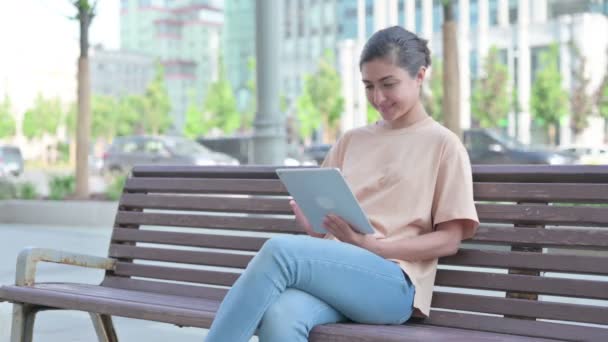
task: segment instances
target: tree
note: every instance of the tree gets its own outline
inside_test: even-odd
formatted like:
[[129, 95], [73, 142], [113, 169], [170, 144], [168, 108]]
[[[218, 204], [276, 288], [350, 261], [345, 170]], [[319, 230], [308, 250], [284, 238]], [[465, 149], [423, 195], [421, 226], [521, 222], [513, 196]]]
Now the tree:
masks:
[[443, 122], [443, 114], [442, 110], [443, 98], [443, 64], [441, 60], [433, 58], [432, 63], [432, 67], [430, 77], [426, 84], [423, 88], [421, 96], [423, 104], [428, 114], [432, 116], [437, 122]]
[[74, 19], [78, 19], [80, 31], [80, 55], [78, 61], [78, 69], [77, 73], [78, 87], [78, 108], [76, 148], [76, 181], [75, 198], [87, 198], [89, 193], [88, 184], [88, 158], [90, 139], [91, 116], [90, 99], [91, 94], [88, 52], [89, 44], [89, 31], [90, 25], [95, 15], [97, 1], [92, 3], [87, 0], [73, 0], [72, 2], [76, 9], [77, 13]]
[[443, 47], [443, 60], [444, 64], [443, 77], [443, 101], [442, 106], [445, 126], [459, 136], [461, 136], [460, 119], [460, 99], [458, 54], [457, 31], [457, 26], [455, 19], [453, 7], [455, 1], [447, 0], [442, 1], [444, 17], [444, 22], [442, 27]]
[[214, 122], [208, 117], [209, 113], [201, 110], [202, 106], [196, 104], [194, 94], [190, 94], [190, 99], [186, 114], [185, 126], [184, 127], [183, 134], [187, 137], [194, 139], [202, 135], [205, 135], [208, 131], [214, 127]]
[[541, 54], [541, 66], [536, 75], [536, 78], [532, 86], [530, 103], [531, 105], [531, 112], [537, 123], [548, 129], [549, 140], [551, 144], [556, 144], [556, 134], [560, 121], [567, 113], [567, 100], [568, 96], [565, 90], [562, 89], [562, 81], [558, 66], [558, 50], [556, 45], [551, 45], [548, 50]]
[[158, 134], [165, 132], [170, 127], [172, 122], [169, 113], [171, 108], [169, 96], [165, 85], [164, 70], [161, 64], [157, 62], [154, 79], [148, 85], [144, 95], [143, 103], [138, 104], [136, 100], [133, 101], [134, 107], [140, 107], [141, 121], [139, 123], [145, 133]]
[[51, 135], [55, 134], [59, 125], [64, 119], [64, 114], [60, 100], [58, 98], [50, 99], [43, 98], [41, 94], [38, 94], [34, 102], [33, 107], [27, 110], [23, 119], [23, 132], [26, 137], [31, 139], [34, 138], [42, 137], [45, 133]]
[[328, 142], [335, 141], [339, 132], [340, 117], [343, 111], [343, 99], [341, 95], [341, 81], [339, 76], [332, 63], [334, 59], [331, 52], [326, 51], [320, 60], [316, 72], [312, 75], [306, 76], [304, 84], [303, 92], [297, 100], [296, 105], [298, 112], [297, 116], [300, 122], [300, 130], [301, 138], [307, 139], [313, 131], [323, 127], [323, 141]]
[[15, 126], [15, 120], [13, 115], [10, 101], [9, 97], [5, 93], [4, 100], [0, 104], [0, 138], [9, 137], [14, 135], [16, 131]]
[[586, 57], [581, 55], [581, 54], [577, 46], [572, 46], [577, 66], [572, 69], [572, 74], [573, 88], [570, 95], [571, 123], [571, 128], [576, 135], [580, 134], [588, 125], [588, 118], [592, 111], [593, 103], [592, 96], [589, 95], [588, 91], [590, 80], [586, 75], [587, 63]]
[[484, 63], [484, 73], [475, 83], [471, 104], [472, 115], [478, 121], [480, 126], [484, 128], [503, 127], [507, 125], [508, 115], [511, 105], [511, 98], [509, 93], [508, 80], [508, 70], [506, 66], [500, 62], [498, 48], [492, 47], [489, 51]]
[[213, 127], [217, 127], [225, 133], [230, 134], [235, 132], [241, 126], [240, 115], [237, 109], [236, 99], [231, 85], [229, 81], [226, 77], [225, 69], [220, 56], [218, 80], [209, 85], [203, 107], [203, 114], [206, 120], [213, 123]]

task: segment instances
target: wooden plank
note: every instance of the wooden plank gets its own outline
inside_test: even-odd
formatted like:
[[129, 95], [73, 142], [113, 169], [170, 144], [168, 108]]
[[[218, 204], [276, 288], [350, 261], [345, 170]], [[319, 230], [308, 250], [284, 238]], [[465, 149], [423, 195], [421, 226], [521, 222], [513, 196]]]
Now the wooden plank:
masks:
[[608, 230], [586, 229], [588, 230], [563, 228], [557, 229], [545, 229], [506, 227], [493, 227], [481, 224], [476, 233], [470, 241], [472, 242], [511, 245], [517, 244], [548, 247], [557, 246], [583, 247], [608, 248]]
[[169, 280], [205, 284], [230, 286], [239, 278], [239, 273], [234, 273], [205, 270], [199, 270], [161, 266], [118, 262], [114, 273], [115, 275], [124, 276], [140, 277], [152, 279]]
[[249, 255], [245, 255], [215, 252], [191, 251], [160, 248], [155, 248], [123, 245], [111, 244], [108, 256], [116, 258], [121, 258], [168, 262], [198, 265], [216, 266], [238, 268], [244, 269], [253, 257]]
[[537, 318], [578, 322], [608, 325], [608, 307], [549, 302], [486, 296], [464, 294], [450, 293], [435, 291], [433, 295], [432, 306], [437, 308], [506, 315], [515, 315], [523, 317]]
[[580, 207], [558, 206], [536, 205], [513, 205], [491, 204], [476, 204], [477, 211], [481, 222], [490, 223], [510, 223], [528, 225], [534, 225], [538, 224], [549, 225], [565, 225], [588, 226], [604, 226], [608, 225], [608, 208], [596, 207]]
[[592, 341], [603, 342], [608, 333], [608, 329], [601, 328], [558, 323], [516, 319], [501, 317], [496, 317], [454, 312], [441, 311], [433, 309], [429, 318], [422, 323], [433, 326], [441, 326], [468, 329], [479, 331], [486, 331], [509, 334], [514, 334], [542, 338], [547, 338], [572, 341]]
[[605, 257], [550, 254], [538, 254], [523, 252], [499, 251], [487, 251], [468, 249], [460, 249], [458, 253], [452, 256], [440, 258], [440, 264], [466, 266], [508, 268], [562, 272], [571, 273], [594, 274], [604, 275], [608, 274], [608, 264]]
[[568, 183], [564, 184], [556, 183], [482, 183], [474, 183], [474, 194], [475, 200], [484, 201], [529, 202], [547, 202], [552, 203], [556, 202], [577, 203], [608, 203], [608, 184], [584, 184]]
[[267, 238], [250, 237], [229, 235], [201, 234], [147, 230], [140, 229], [114, 228], [112, 238], [112, 242], [137, 242], [152, 243], [164, 245], [190, 246], [195, 247], [215, 248], [231, 250], [254, 251], [258, 251], [267, 240]]
[[608, 299], [608, 281], [600, 281], [533, 276], [527, 275], [505, 274], [449, 270], [439, 269], [437, 273], [435, 284], [442, 286], [468, 288], [487, 290], [529, 292], [539, 294], [596, 299]]
[[131, 192], [166, 193], [203, 194], [246, 194], [269, 195], [288, 195], [280, 180], [252, 179], [238, 179], [176, 178], [157, 178], [129, 178], [125, 183], [124, 192]]
[[168, 177], [205, 178], [236, 178], [259, 179], [278, 179], [275, 170], [278, 168], [284, 168], [284, 166], [269, 166], [251, 165], [229, 166], [186, 166], [164, 165], [137, 165], [132, 170], [133, 177]]
[[189, 285], [166, 282], [135, 279], [124, 277], [106, 276], [102, 283], [103, 286], [123, 289], [150, 292], [163, 294], [178, 295], [201, 298], [211, 299], [221, 301], [225, 296], [228, 290], [221, 288], [216, 288], [198, 285]]
[[126, 193], [121, 197], [119, 205], [122, 209], [130, 208], [151, 209], [172, 210], [195, 211], [227, 212], [250, 213], [276, 214], [289, 215], [293, 214], [287, 198], [262, 198], [258, 197], [238, 198], [233, 197], [168, 195], [130, 193]]
[[184, 214], [148, 213], [143, 213], [119, 211], [117, 215], [116, 224], [129, 224], [161, 226], [223, 229], [232, 230], [245, 230], [267, 232], [301, 233], [302, 229], [298, 226], [294, 219], [280, 218], [250, 217], [226, 216], [206, 215]]
[[521, 183], [608, 183], [608, 165], [473, 165], [472, 168], [474, 182], [498, 182]]
[[109, 315], [169, 323], [175, 324], [181, 326], [188, 326], [205, 328], [209, 327], [215, 315], [214, 311], [203, 308], [196, 310], [185, 309], [140, 303], [114, 299], [104, 299], [103, 301], [90, 296], [72, 294], [27, 287], [16, 286], [11, 289], [11, 300], [21, 302], [32, 303], [54, 308], [92, 312]]

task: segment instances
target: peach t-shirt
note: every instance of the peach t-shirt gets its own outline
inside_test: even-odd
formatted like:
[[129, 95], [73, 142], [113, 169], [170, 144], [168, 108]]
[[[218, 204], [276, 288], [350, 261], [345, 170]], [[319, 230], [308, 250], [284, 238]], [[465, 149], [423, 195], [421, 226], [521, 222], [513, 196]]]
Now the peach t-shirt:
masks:
[[[456, 219], [467, 219], [465, 238], [471, 238], [479, 223], [474, 203], [471, 168], [467, 152], [457, 136], [431, 118], [427, 117], [405, 128], [391, 129], [375, 124], [349, 131], [343, 135], [330, 151], [322, 166], [339, 168], [369, 218], [378, 238], [389, 240], [409, 238], [432, 232], [437, 224]], [[438, 259], [422, 261], [392, 260], [398, 263], [414, 284], [416, 291], [414, 300], [415, 314], [429, 315]], [[336, 239], [328, 234], [325, 238]]]

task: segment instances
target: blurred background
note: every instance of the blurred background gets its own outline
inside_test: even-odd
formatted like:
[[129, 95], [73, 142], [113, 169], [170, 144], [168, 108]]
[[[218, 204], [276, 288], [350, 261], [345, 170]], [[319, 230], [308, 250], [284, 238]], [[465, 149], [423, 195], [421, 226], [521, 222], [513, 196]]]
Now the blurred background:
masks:
[[[0, 180], [0, 197], [51, 198], [89, 197], [111, 199], [119, 195], [125, 173], [135, 164], [228, 165], [269, 163], [256, 158], [255, 141], [265, 127], [274, 125], [275, 147], [263, 151], [278, 165], [315, 165], [321, 162], [334, 141], [346, 130], [376, 121], [379, 116], [366, 102], [358, 68], [358, 57], [365, 40], [378, 29], [399, 24], [429, 40], [433, 59], [422, 97], [427, 110], [434, 118], [460, 134], [474, 164], [608, 164], [608, 0], [268, 0], [259, 12], [255, 0], [20, 0], [0, 3], [0, 40], [4, 46], [0, 59]], [[256, 43], [279, 62], [269, 64], [273, 59], [256, 60]], [[258, 89], [257, 75], [268, 75], [264, 90]], [[446, 89], [445, 75], [456, 81], [454, 89]], [[448, 96], [455, 96], [457, 106], [443, 106]], [[272, 33], [264, 46], [260, 44], [260, 33]], [[453, 27], [456, 41], [450, 41], [445, 31]], [[260, 22], [267, 23], [270, 31], [261, 28]], [[79, 61], [89, 66], [79, 70]], [[272, 115], [263, 115], [269, 107]]]

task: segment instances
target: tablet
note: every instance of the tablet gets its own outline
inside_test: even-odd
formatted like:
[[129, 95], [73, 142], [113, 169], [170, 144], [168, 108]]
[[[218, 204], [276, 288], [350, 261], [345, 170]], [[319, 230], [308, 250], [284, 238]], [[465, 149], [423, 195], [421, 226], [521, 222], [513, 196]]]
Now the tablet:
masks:
[[292, 168], [290, 169], [276, 169], [277, 174], [310, 223], [314, 231], [320, 233], [328, 233], [322, 223], [326, 215], [331, 213], [341, 217], [360, 233], [369, 234], [375, 233], [372, 226], [346, 182], [338, 168]]

